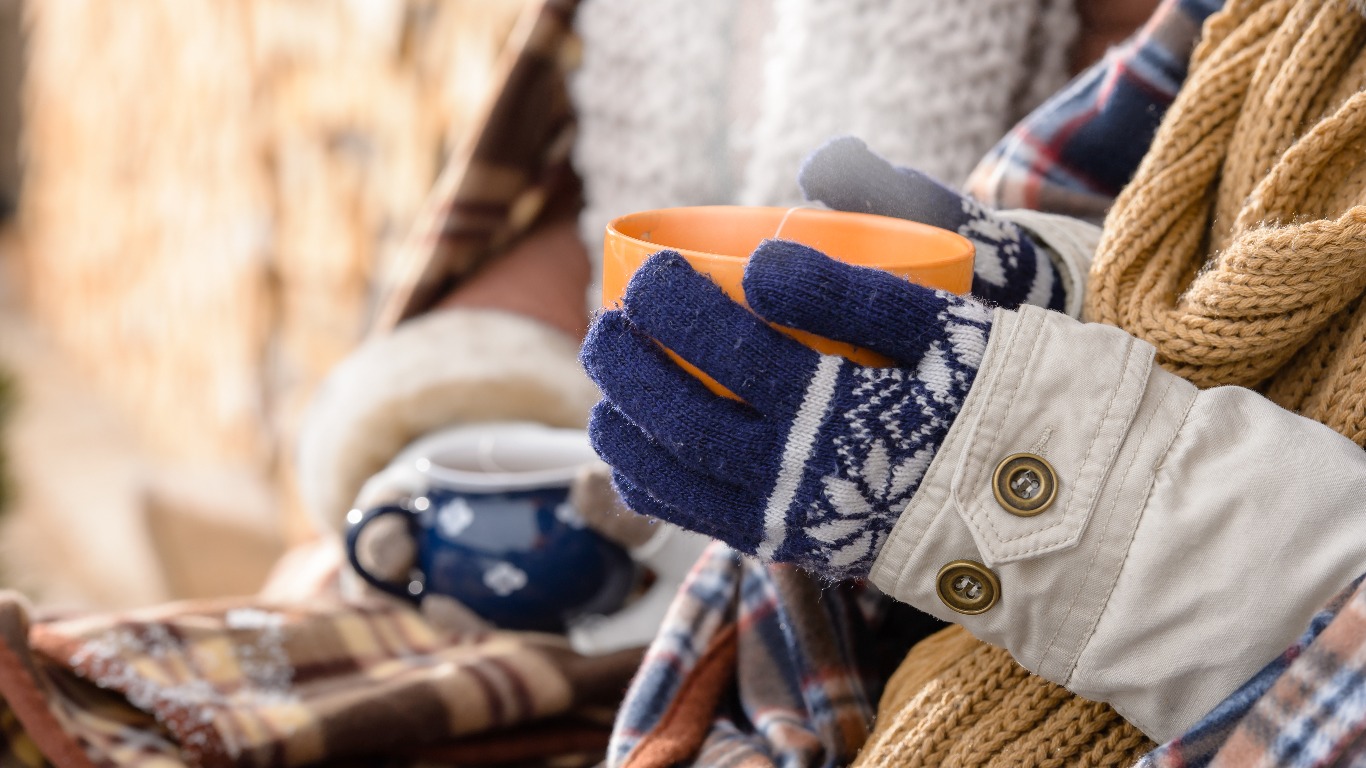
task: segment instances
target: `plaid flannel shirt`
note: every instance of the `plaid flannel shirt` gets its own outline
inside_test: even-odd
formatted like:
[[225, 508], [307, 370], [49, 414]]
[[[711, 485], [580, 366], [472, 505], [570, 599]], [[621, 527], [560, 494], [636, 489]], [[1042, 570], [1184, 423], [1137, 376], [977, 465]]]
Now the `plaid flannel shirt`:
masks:
[[1366, 765], [1366, 665], [1366, 587], [1361, 576], [1315, 615], [1300, 638], [1186, 733], [1146, 755], [1138, 768], [1186, 768], [1264, 766], [1303, 768]]
[[992, 207], [1031, 209], [1076, 216], [1097, 222], [1135, 171], [1151, 143], [1158, 126], [1186, 75], [1187, 65], [1204, 20], [1224, 3], [1220, 0], [1165, 0], [1143, 28], [1030, 114], [990, 151], [972, 174], [966, 186], [973, 196]]

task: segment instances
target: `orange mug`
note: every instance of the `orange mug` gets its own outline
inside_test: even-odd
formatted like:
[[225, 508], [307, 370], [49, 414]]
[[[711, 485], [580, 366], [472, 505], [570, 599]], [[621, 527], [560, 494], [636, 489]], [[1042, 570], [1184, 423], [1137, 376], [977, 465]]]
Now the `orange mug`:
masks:
[[[845, 263], [882, 269], [921, 285], [966, 295], [972, 284], [974, 247], [970, 241], [954, 232], [911, 221], [869, 214], [802, 208], [723, 206], [696, 206], [643, 211], [620, 217], [608, 223], [604, 245], [603, 307], [618, 307], [630, 278], [649, 256], [661, 250], [675, 250], [695, 268], [720, 286], [727, 295], [744, 305], [742, 278], [749, 254], [765, 239], [779, 238], [805, 244]], [[774, 327], [822, 353], [843, 356], [862, 365], [887, 366], [893, 361], [858, 347], [788, 328]], [[670, 356], [714, 391], [733, 398], [734, 394], [668, 349]]]

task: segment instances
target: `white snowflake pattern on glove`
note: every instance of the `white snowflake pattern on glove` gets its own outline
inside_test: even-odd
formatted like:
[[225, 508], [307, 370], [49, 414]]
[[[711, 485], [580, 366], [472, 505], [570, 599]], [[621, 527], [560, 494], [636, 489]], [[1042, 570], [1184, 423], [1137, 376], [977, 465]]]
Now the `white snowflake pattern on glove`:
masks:
[[[595, 448], [613, 468], [617, 489], [632, 508], [721, 539], [762, 559], [791, 562], [838, 579], [865, 576], [904, 505], [910, 500], [966, 397], [984, 353], [991, 322], [990, 310], [977, 302], [918, 286], [880, 271], [842, 264], [795, 242], [767, 241], [753, 254], [744, 279], [745, 295], [753, 313], [732, 301], [675, 253], [656, 254], [638, 271], [627, 290], [623, 310], [604, 313], [595, 323], [583, 350], [584, 365], [605, 393], [589, 424]], [[773, 329], [765, 321], [852, 343], [892, 358], [892, 367], [872, 367], [816, 352]], [[664, 355], [656, 340], [716, 379], [745, 402], [719, 397]]]

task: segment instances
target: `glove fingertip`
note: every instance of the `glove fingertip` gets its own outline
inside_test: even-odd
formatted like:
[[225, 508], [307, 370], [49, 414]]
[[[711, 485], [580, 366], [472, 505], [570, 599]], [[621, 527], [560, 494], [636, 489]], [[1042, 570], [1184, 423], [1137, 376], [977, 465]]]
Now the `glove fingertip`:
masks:
[[630, 450], [629, 442], [633, 439], [639, 440], [645, 434], [618, 409], [605, 399], [597, 403], [590, 412], [587, 429], [590, 444], [601, 460], [609, 465], [616, 465], [618, 456], [625, 450]]
[[829, 139], [806, 156], [798, 170], [798, 181], [803, 191], [824, 186], [832, 178], [838, 178], [841, 169], [847, 166], [850, 158], [869, 156], [879, 159], [860, 138], [846, 135]]
[[823, 262], [831, 261], [830, 257], [815, 248], [792, 240], [766, 239], [751, 253], [745, 268], [742, 283], [748, 303], [750, 287], [764, 287], [776, 280], [783, 280], [785, 276], [790, 277], [811, 269], [819, 269]]
[[800, 244], [769, 240], [753, 255], [746, 271], [744, 289], [751, 308], [767, 321], [875, 351], [906, 366], [916, 366], [934, 335], [933, 330], [942, 326], [940, 316], [950, 302], [959, 300], [950, 294], [930, 289], [882, 270], [844, 263]]
[[692, 267], [681, 255], [674, 251], [662, 251], [649, 257], [632, 276], [623, 295], [622, 310], [629, 321], [648, 330], [660, 319], [667, 321], [678, 313], [691, 311], [716, 299], [721, 290], [711, 281]]
[[590, 325], [579, 351], [579, 362], [589, 377], [600, 384], [599, 377], [605, 371], [610, 369], [610, 360], [615, 357], [614, 348], [618, 346], [623, 338], [631, 334], [629, 323], [621, 310], [608, 310], [599, 314]]
[[813, 314], [829, 311], [841, 291], [859, 282], [858, 267], [841, 263], [819, 251], [803, 244], [784, 240], [765, 240], [752, 254], [745, 270], [743, 284], [746, 301], [755, 312], [769, 322], [805, 330]]
[[692, 271], [691, 265], [676, 251], [664, 249], [650, 255], [635, 272], [628, 284], [628, 292], [631, 285], [639, 281], [646, 281], [656, 279], [660, 276], [676, 270], [685, 270]]
[[611, 475], [611, 484], [624, 506], [633, 512], [653, 518], [672, 522], [679, 517], [677, 512], [648, 494], [642, 489], [635, 485], [620, 472], [613, 469]]
[[807, 157], [798, 171], [798, 181], [806, 199], [821, 202], [836, 210], [895, 215], [894, 211], [904, 206], [898, 202], [901, 183], [899, 169], [874, 152], [860, 139], [848, 135], [830, 140]]
[[975, 202], [930, 176], [913, 169], [899, 167], [875, 152], [860, 140], [853, 137], [839, 137], [828, 142], [810, 154], [799, 170], [798, 180], [806, 199], [822, 202], [835, 210], [869, 213], [910, 220], [954, 230], [973, 217], [984, 215], [984, 210]]

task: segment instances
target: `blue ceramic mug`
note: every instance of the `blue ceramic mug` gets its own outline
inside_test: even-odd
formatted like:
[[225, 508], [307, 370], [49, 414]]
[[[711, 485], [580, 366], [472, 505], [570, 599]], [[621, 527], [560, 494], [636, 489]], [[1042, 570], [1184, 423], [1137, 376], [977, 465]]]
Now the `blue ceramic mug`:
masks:
[[[628, 551], [588, 528], [569, 501], [570, 486], [579, 467], [595, 458], [585, 432], [520, 423], [475, 424], [441, 432], [412, 444], [384, 472], [390, 485], [405, 488], [408, 494], [397, 502], [351, 512], [346, 551], [352, 567], [366, 581], [382, 591], [416, 602], [433, 593], [450, 596], [498, 627], [563, 633], [579, 617], [611, 614], [623, 606], [636, 584], [638, 570]], [[407, 582], [390, 582], [366, 571], [357, 557], [358, 536], [373, 521], [389, 514], [402, 517], [416, 545], [417, 561]]]

